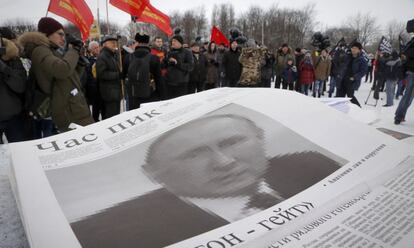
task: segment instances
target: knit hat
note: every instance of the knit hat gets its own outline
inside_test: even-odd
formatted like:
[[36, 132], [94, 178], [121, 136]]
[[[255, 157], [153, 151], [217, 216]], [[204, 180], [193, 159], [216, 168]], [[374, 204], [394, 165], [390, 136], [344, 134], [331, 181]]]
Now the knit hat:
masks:
[[171, 39], [172, 41], [174, 39], [178, 41], [179, 43], [184, 44], [184, 40], [182, 36], [178, 34], [174, 35]]
[[44, 17], [40, 19], [38, 23], [38, 31], [45, 34], [47, 36], [48, 36], [54, 33], [60, 29], [63, 29], [63, 27], [61, 23], [50, 17]]
[[16, 35], [14, 33], [10, 28], [6, 27], [0, 27], [0, 36], [3, 38], [7, 38], [5, 39], [11, 40], [16, 39]]
[[140, 34], [142, 33], [136, 33], [135, 38], [135, 40], [139, 43], [148, 44], [150, 40], [150, 36], [144, 33]]
[[351, 46], [352, 47], [356, 47], [360, 50], [362, 50], [362, 44], [359, 42], [356, 41], [352, 43]]

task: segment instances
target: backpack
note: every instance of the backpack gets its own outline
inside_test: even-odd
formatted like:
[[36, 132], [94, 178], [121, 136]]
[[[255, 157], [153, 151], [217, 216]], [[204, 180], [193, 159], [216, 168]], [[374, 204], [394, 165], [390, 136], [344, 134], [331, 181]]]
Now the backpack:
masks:
[[34, 75], [32, 67], [29, 72], [28, 80], [26, 90], [24, 94], [24, 106], [26, 111], [32, 116], [36, 119], [42, 119], [46, 118], [51, 117], [51, 95], [46, 93], [42, 91], [37, 82], [36, 76]]
[[134, 55], [131, 56], [131, 61], [128, 68], [128, 82], [130, 89], [130, 96], [134, 98], [146, 98], [150, 97], [153, 90], [151, 79], [150, 67], [151, 53], [148, 53], [145, 57], [139, 58]]

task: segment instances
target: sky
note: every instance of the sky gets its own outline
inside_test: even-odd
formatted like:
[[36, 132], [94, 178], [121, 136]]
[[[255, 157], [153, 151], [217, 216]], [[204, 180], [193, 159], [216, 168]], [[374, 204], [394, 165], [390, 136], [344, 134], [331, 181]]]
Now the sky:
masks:
[[[275, 4], [282, 8], [295, 8], [299, 9], [310, 3], [315, 3], [315, 16], [316, 20], [319, 24], [317, 28], [322, 29], [333, 26], [338, 26], [344, 23], [348, 17], [354, 15], [359, 12], [364, 13], [370, 13], [377, 18], [378, 23], [384, 28], [386, 23], [392, 20], [404, 22], [414, 18], [414, 0], [311, 0], [262, 0], [258, 1], [250, 0], [234, 0], [230, 1], [222, 0], [151, 0], [152, 5], [167, 14], [176, 11], [183, 11], [203, 6], [206, 11], [206, 16], [210, 19], [212, 9], [214, 4], [227, 3], [232, 3], [235, 8], [236, 15], [248, 10], [250, 6], [254, 5], [266, 8]], [[0, 24], [7, 19], [19, 17], [35, 22], [45, 15], [49, 1], [47, 0], [0, 0]], [[108, 11], [110, 21], [114, 21], [123, 26], [127, 24], [130, 19], [129, 15], [109, 5]], [[91, 9], [96, 18], [97, 7], [99, 4], [101, 19], [106, 17], [106, 7], [105, 0], [85, 0]], [[53, 14], [48, 15], [52, 17], [57, 17]], [[64, 22], [64, 19], [56, 18], [60, 20]]]

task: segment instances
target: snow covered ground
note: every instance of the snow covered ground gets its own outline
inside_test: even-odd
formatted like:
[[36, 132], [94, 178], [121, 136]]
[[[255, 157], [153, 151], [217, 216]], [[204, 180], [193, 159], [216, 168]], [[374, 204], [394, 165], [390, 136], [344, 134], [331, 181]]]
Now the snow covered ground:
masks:
[[[9, 155], [6, 147], [0, 146], [0, 248], [22, 248], [29, 247], [22, 227], [15, 201], [12, 194], [8, 178], [9, 166]], [[407, 114], [405, 122], [398, 126], [394, 124], [394, 114], [399, 102], [398, 100], [395, 101], [394, 106], [385, 108], [381, 106], [385, 104], [385, 92], [380, 95], [384, 100], [380, 100], [377, 106], [375, 107], [364, 104], [372, 85], [368, 83], [362, 83], [360, 90], [356, 92], [356, 96], [362, 106], [362, 110], [358, 108], [352, 107], [350, 115], [353, 115], [354, 119], [360, 120], [366, 123], [375, 120], [375, 122], [371, 124], [374, 128], [383, 128], [414, 136], [414, 106], [410, 108]], [[403, 139], [402, 141], [414, 145], [414, 137]], [[372, 104], [376, 101], [371, 97], [368, 103]]]

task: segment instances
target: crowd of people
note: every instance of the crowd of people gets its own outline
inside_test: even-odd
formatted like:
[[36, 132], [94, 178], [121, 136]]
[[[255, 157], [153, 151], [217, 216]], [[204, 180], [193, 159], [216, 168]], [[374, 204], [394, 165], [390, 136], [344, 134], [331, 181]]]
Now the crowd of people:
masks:
[[392, 106], [394, 98], [402, 96], [405, 88], [408, 96], [401, 100], [403, 107], [398, 108], [394, 124], [400, 124], [405, 118], [406, 111], [413, 98], [413, 76], [414, 46], [409, 43], [404, 53], [400, 54], [396, 51], [389, 53], [379, 51], [375, 54], [364, 54], [362, 44], [356, 41], [348, 45], [343, 40], [333, 48], [307, 50], [303, 48], [292, 49], [288, 44], [282, 44], [275, 53], [251, 39], [241, 39], [231, 36], [229, 47], [213, 42], [202, 42], [199, 38], [187, 45], [180, 33], [176, 33], [168, 41], [137, 32], [134, 40], [128, 40], [125, 45], [121, 46], [118, 35], [106, 35], [99, 41], [91, 41], [85, 46], [82, 41], [70, 35], [65, 34], [62, 24], [50, 17], [44, 17], [38, 22], [38, 32], [26, 32], [17, 37], [9, 28], [0, 28], [3, 51], [0, 49], [0, 136], [6, 135], [8, 142], [13, 142], [41, 138], [73, 129], [78, 125], [83, 126], [118, 115], [123, 109], [130, 110], [139, 108], [143, 103], [169, 99], [219, 87], [274, 87], [297, 92], [315, 97], [320, 97], [327, 93], [328, 97], [350, 97], [352, 103], [360, 105], [354, 94], [361, 84], [362, 79], [373, 83], [374, 98], [378, 99], [380, 91], [386, 90], [387, 99], [386, 106]]

